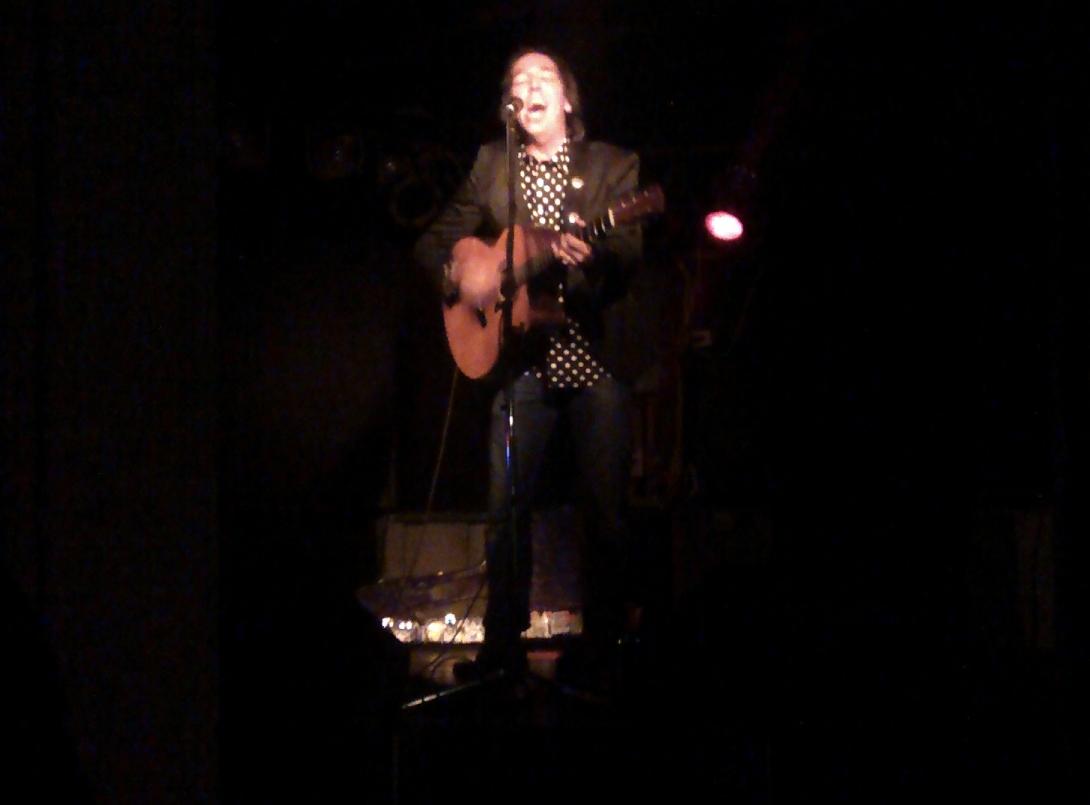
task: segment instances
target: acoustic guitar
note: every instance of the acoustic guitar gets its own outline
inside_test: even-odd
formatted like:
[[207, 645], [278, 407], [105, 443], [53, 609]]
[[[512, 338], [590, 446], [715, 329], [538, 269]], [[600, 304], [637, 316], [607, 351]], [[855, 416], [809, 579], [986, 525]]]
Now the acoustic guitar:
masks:
[[[483, 377], [492, 369], [499, 357], [501, 346], [502, 298], [472, 298], [453, 287], [445, 298], [443, 311], [447, 340], [453, 359], [461, 372], [471, 379]], [[554, 263], [551, 243], [559, 239], [560, 233], [550, 230], [515, 226], [510, 229], [513, 236], [515, 277], [518, 283], [512, 306], [512, 326], [517, 333], [541, 324], [563, 322], [564, 314], [559, 304], [536, 300], [531, 306], [525, 283]], [[507, 229], [491, 244], [475, 237], [462, 238], [452, 249], [451, 263], [459, 265], [463, 289], [474, 287], [495, 288], [506, 261]], [[620, 227], [634, 224], [646, 217], [664, 211], [664, 197], [660, 186], [654, 185], [625, 196], [613, 203], [605, 214], [591, 223], [568, 231], [587, 243], [593, 243]]]

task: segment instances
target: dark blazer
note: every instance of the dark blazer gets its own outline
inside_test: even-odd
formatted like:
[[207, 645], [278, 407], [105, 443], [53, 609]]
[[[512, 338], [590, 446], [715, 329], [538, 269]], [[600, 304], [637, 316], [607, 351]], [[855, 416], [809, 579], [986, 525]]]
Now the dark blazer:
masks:
[[[565, 306], [568, 316], [578, 321], [597, 359], [618, 379], [631, 382], [640, 368], [641, 356], [632, 354], [630, 333], [637, 317], [630, 295], [633, 277], [640, 264], [642, 237], [638, 226], [619, 228], [594, 244], [592, 258], [581, 266], [565, 271]], [[504, 143], [500, 141], [481, 146], [469, 177], [415, 245], [414, 257], [432, 276], [438, 289], [442, 287], [443, 268], [456, 241], [472, 234], [490, 242], [502, 232], [507, 214], [507, 170]], [[565, 213], [576, 212], [588, 223], [605, 213], [611, 201], [638, 188], [639, 161], [636, 154], [602, 142], [569, 142], [571, 182], [566, 192]], [[521, 192], [516, 192], [516, 222], [528, 226], [529, 217]], [[535, 282], [547, 283], [548, 274], [531, 282], [531, 293]]]

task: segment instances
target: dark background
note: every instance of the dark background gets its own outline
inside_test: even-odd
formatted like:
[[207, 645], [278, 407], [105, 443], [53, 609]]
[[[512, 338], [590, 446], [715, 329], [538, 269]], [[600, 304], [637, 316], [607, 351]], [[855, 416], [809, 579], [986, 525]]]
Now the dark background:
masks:
[[[19, 4], [4, 14], [0, 141], [3, 157], [3, 517], [7, 728], [20, 747], [13, 769], [65, 798], [110, 801], [266, 800], [316, 787], [381, 791], [388, 648], [351, 592], [374, 575], [373, 538], [380, 514], [423, 509], [452, 374], [429, 289], [406, 255], [414, 237], [468, 168], [477, 143], [494, 135], [499, 74], [511, 49], [528, 41], [558, 47], [580, 77], [590, 134], [640, 151], [645, 181], [663, 182], [670, 212], [648, 228], [646, 292], [662, 304], [650, 329], [664, 366], [650, 398], [675, 435], [667, 404], [683, 391], [683, 436], [662, 440], [646, 483], [681, 537], [719, 560], [676, 567], [677, 605], [692, 613], [693, 667], [738, 698], [719, 672], [756, 647], [776, 671], [763, 699], [785, 747], [774, 770], [788, 799], [863, 793], [851, 770], [863, 764], [879, 779], [935, 783], [955, 772], [964, 785], [1044, 797], [1067, 778], [1085, 649], [1085, 333], [1080, 275], [1085, 265], [1087, 26], [1070, 4], [1046, 3], [1014, 12], [949, 10], [939, 3], [672, 3], [667, 10], [615, 2], [482, 3], [448, 10], [410, 1], [380, 12], [348, 2]], [[481, 505], [483, 389], [460, 385], [437, 508], [470, 512]], [[770, 525], [770, 549], [756, 565], [732, 563], [715, 546], [746, 518]], [[740, 205], [748, 235], [730, 248], [705, 242], [699, 219], [714, 202]], [[694, 279], [691, 318], [679, 315], [684, 277]], [[689, 331], [706, 331], [711, 342], [693, 347]], [[683, 474], [662, 469], [680, 456]]]

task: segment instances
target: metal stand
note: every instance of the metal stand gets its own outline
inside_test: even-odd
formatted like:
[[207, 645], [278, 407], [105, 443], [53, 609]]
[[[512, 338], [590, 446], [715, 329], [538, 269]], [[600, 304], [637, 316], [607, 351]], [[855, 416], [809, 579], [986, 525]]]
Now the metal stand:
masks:
[[[517, 213], [516, 195], [517, 155], [517, 122], [514, 114], [509, 114], [506, 119], [505, 134], [507, 170], [507, 234], [505, 246], [505, 261], [501, 286], [501, 306], [500, 349], [501, 357], [512, 342], [512, 316], [514, 299], [517, 292], [514, 261], [514, 231]], [[516, 367], [519, 363], [509, 357], [502, 364], [505, 375], [503, 386], [505, 418], [505, 466], [508, 494], [508, 537], [511, 541], [511, 565], [509, 569], [511, 581], [518, 578], [519, 563], [518, 516], [519, 505], [517, 475], [516, 407], [514, 389]]]

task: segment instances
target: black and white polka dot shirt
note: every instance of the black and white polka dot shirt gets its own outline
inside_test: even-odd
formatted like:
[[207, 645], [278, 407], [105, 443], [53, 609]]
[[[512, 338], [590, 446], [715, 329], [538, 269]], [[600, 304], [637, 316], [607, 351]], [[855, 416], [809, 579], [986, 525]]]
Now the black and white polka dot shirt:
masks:
[[[561, 230], [562, 214], [570, 173], [570, 158], [567, 139], [554, 159], [548, 161], [538, 160], [520, 147], [520, 182], [524, 199], [533, 227]], [[543, 364], [529, 370], [553, 389], [577, 389], [590, 387], [607, 372], [591, 355], [586, 338], [582, 335], [576, 322], [569, 321], [564, 330], [549, 336], [545, 358]], [[559, 285], [559, 302], [564, 303], [564, 284]]]

